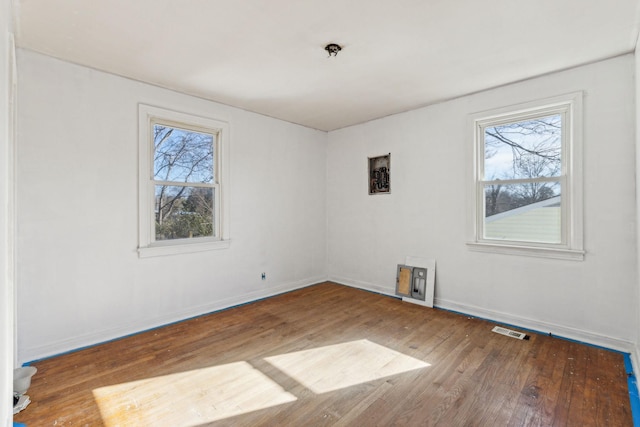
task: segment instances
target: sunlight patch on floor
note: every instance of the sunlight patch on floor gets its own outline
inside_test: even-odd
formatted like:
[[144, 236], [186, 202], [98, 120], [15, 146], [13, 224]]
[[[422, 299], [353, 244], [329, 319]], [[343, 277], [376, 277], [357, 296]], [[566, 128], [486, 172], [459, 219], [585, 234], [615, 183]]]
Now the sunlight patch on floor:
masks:
[[245, 361], [211, 367], [104, 387], [93, 390], [94, 397], [98, 405], [106, 427], [156, 425], [161, 420], [163, 425], [180, 426], [194, 426], [294, 401], [297, 397], [285, 391], [276, 383]]
[[381, 378], [431, 366], [429, 364], [364, 339], [338, 344], [265, 358], [265, 360], [316, 393], [323, 393], [375, 380]]

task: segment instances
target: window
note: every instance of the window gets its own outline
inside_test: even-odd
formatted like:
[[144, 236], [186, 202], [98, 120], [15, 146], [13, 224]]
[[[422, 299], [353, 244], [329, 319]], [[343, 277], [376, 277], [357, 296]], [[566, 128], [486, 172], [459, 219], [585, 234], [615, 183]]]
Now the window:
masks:
[[582, 240], [582, 181], [580, 139], [581, 93], [539, 102], [473, 115], [474, 141], [474, 164], [472, 236], [470, 247], [477, 250], [571, 259], [583, 259]]
[[144, 105], [139, 106], [140, 134], [140, 232], [139, 253], [141, 257], [200, 251], [228, 247], [228, 206], [225, 187], [228, 165], [227, 156], [228, 123]]

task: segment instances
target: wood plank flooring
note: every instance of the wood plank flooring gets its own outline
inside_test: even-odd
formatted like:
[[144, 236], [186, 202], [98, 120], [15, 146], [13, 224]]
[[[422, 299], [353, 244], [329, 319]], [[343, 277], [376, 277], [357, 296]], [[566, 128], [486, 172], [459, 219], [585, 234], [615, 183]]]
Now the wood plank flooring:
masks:
[[618, 353], [534, 333], [528, 342], [492, 333], [493, 323], [435, 309], [426, 308], [384, 296], [328, 282], [35, 363], [38, 371], [29, 390], [32, 404], [14, 418], [31, 426], [295, 426], [633, 426], [623, 356]]

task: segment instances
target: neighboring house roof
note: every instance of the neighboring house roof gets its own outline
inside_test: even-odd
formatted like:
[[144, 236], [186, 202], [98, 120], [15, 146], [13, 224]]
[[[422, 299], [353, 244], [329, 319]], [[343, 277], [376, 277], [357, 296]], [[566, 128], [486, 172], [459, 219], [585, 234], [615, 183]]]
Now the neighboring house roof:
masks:
[[533, 242], [560, 243], [561, 239], [561, 195], [549, 199], [497, 214], [486, 218], [484, 230], [486, 238], [495, 239], [529, 241]]

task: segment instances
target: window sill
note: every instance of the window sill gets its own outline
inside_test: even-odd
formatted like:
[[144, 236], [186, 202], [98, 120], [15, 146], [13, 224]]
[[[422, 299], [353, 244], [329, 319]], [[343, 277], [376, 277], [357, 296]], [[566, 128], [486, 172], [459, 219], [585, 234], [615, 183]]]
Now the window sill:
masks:
[[469, 249], [473, 251], [491, 253], [537, 257], [577, 261], [584, 261], [585, 251], [579, 250], [554, 248], [544, 247], [526, 246], [508, 245], [495, 243], [477, 242], [466, 242]]
[[193, 253], [213, 250], [226, 249], [230, 247], [231, 240], [218, 240], [216, 241], [194, 242], [175, 244], [170, 243], [154, 244], [147, 246], [138, 248], [138, 252], [139, 258], [147, 258], [151, 257], [171, 255]]

